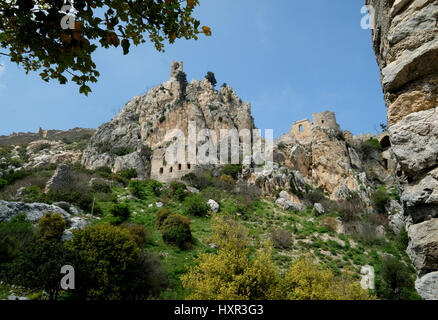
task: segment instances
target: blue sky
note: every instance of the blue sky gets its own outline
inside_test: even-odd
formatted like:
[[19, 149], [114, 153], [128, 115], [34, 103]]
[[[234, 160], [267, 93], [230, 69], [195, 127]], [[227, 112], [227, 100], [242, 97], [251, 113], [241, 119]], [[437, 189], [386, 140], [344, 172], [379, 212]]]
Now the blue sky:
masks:
[[4, 66], [0, 71], [0, 135], [23, 131], [35, 132], [39, 126], [45, 129], [67, 129], [75, 127], [95, 128], [107, 121], [134, 96], [142, 94], [152, 87], [168, 80], [171, 60], [184, 61], [184, 69], [189, 79], [202, 79], [207, 71], [214, 71], [219, 86], [224, 82], [232, 86], [243, 100], [252, 103], [252, 113], [258, 128], [273, 128], [275, 138], [289, 130], [293, 122], [305, 118], [311, 119], [311, 113], [329, 110], [336, 112], [338, 122], [344, 130], [349, 130], [355, 134], [370, 132], [375, 133], [379, 123], [386, 122], [386, 112], [379, 77], [379, 71], [372, 48], [370, 31], [360, 28], [362, 0], [320, 0], [308, 1], [286, 0], [265, 1], [257, 0], [201, 0], [201, 4], [196, 13], [202, 24], [212, 27], [213, 37], [202, 37], [197, 41], [178, 40], [173, 46], [166, 46], [166, 53], [159, 53], [149, 44], [131, 48], [130, 54], [123, 57], [121, 48], [100, 49], [95, 52], [94, 59], [101, 74], [98, 83], [92, 86], [93, 92], [87, 97], [79, 94], [77, 86], [72, 83], [60, 85], [56, 82], [44, 83], [35, 72], [28, 75], [18, 66], [0, 58]]

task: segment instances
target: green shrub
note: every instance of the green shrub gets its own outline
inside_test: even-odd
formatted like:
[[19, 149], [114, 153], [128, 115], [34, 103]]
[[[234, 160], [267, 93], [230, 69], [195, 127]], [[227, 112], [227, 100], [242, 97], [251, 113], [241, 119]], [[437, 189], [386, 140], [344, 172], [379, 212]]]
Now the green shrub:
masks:
[[271, 230], [271, 238], [273, 242], [273, 244], [275, 248], [284, 249], [288, 249], [292, 247], [293, 243], [293, 238], [290, 232], [286, 230], [278, 228]]
[[361, 142], [361, 143], [359, 146], [359, 152], [362, 153], [362, 157], [365, 159], [369, 158], [373, 152], [382, 150], [382, 148], [378, 140], [373, 138], [369, 139], [369, 140]]
[[223, 167], [221, 173], [227, 175], [228, 175], [236, 179], [238, 178], [238, 174], [242, 172], [242, 165], [240, 164], [228, 164]]
[[40, 239], [45, 241], [56, 240], [61, 240], [63, 233], [66, 228], [66, 223], [62, 216], [58, 213], [50, 213], [48, 212], [41, 217], [38, 222]]
[[376, 283], [377, 294], [380, 298], [392, 300], [404, 300], [417, 299], [419, 298], [414, 286], [415, 275], [410, 273], [408, 267], [400, 260], [392, 256], [385, 256], [382, 261], [379, 269], [378, 280]]
[[129, 205], [124, 203], [119, 203], [121, 204], [116, 204], [111, 207], [110, 212], [113, 216], [115, 219], [115, 223], [117, 224], [121, 223], [125, 221], [129, 218], [131, 213], [130, 210]]
[[147, 188], [156, 196], [159, 196], [161, 193], [161, 189], [163, 185], [161, 182], [154, 180], [150, 179], [147, 184]]
[[100, 177], [108, 179], [111, 178], [112, 172], [112, 171], [109, 167], [103, 166], [104, 167], [100, 167], [95, 170], [95, 173], [99, 175]]
[[148, 240], [148, 232], [144, 226], [135, 224], [134, 224], [125, 223], [120, 226], [120, 228], [128, 230], [133, 240], [137, 245], [139, 248], [143, 248], [147, 242]]
[[35, 233], [35, 228], [27, 218], [25, 214], [18, 214], [10, 219], [9, 221], [0, 222], [0, 237], [9, 237], [17, 240], [21, 247], [25, 245], [32, 240]]
[[7, 185], [8, 183], [8, 181], [4, 179], [1, 179], [0, 177], [0, 189]]
[[161, 229], [162, 231], [162, 236], [164, 241], [170, 244], [173, 244], [177, 246], [181, 249], [186, 249], [190, 247], [193, 241], [190, 226], [190, 222], [188, 218], [178, 214], [167, 216], [167, 218], [164, 221]]
[[126, 169], [119, 172], [117, 173], [124, 178], [129, 180], [133, 178], [137, 178], [137, 173], [136, 169], [132, 168], [130, 169]]
[[112, 153], [115, 155], [119, 156], [123, 156], [129, 154], [133, 152], [133, 148], [131, 147], [125, 146], [121, 146], [123, 147], [119, 147], [112, 149]]
[[[90, 213], [93, 209], [93, 214], [99, 214], [102, 212], [100, 206], [95, 202], [93, 197], [91, 193], [86, 188], [82, 190], [73, 191], [69, 190], [51, 190], [47, 193], [47, 197], [50, 202], [55, 202], [64, 201], [76, 205], [83, 210]], [[94, 201], [94, 207], [92, 206]]]
[[170, 183], [169, 188], [170, 193], [178, 200], [181, 201], [183, 201], [187, 195], [186, 189], [186, 185], [183, 183], [175, 181], [174, 181]]
[[132, 195], [140, 199], [145, 199], [144, 189], [144, 185], [141, 181], [135, 180], [131, 180], [128, 185], [128, 189]]
[[380, 213], [385, 213], [385, 208], [389, 203], [391, 199], [390, 198], [390, 197], [384, 188], [382, 188], [375, 190], [371, 195], [371, 199], [373, 202], [375, 209]]
[[214, 72], [208, 71], [205, 77], [213, 86], [214, 87], [215, 87], [217, 83]]
[[184, 213], [187, 215], [200, 216], [204, 216], [208, 213], [209, 207], [206, 201], [201, 195], [195, 194], [188, 197], [184, 200]]
[[107, 193], [111, 193], [111, 186], [106, 182], [101, 180], [97, 180], [93, 182], [92, 186], [92, 190], [96, 192]]
[[26, 187], [22, 192], [22, 197], [25, 202], [46, 202], [47, 198], [45, 194], [42, 191], [40, 187], [32, 185], [33, 186]]
[[171, 211], [169, 209], [165, 208], [161, 208], [156, 212], [155, 221], [155, 228], [159, 231], [162, 227], [165, 220], [171, 215]]

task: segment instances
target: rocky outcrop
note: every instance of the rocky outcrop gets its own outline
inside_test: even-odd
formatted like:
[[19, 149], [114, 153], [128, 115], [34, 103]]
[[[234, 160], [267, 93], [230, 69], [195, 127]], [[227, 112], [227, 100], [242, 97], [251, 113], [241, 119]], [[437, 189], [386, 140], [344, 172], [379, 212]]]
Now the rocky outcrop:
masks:
[[[71, 239], [73, 230], [82, 229], [90, 223], [90, 219], [88, 217], [80, 216], [73, 216], [68, 212], [59, 206], [40, 203], [7, 202], [7, 201], [0, 200], [0, 222], [7, 221], [20, 214], [25, 214], [28, 220], [33, 224], [37, 224], [44, 214], [49, 213], [59, 213], [63, 217], [67, 224], [68, 228], [64, 231], [63, 240], [67, 240]], [[64, 205], [69, 205], [68, 203], [64, 203]]]
[[410, 225], [408, 229], [409, 244], [407, 252], [416, 269], [422, 272], [423, 274], [430, 271], [438, 271], [438, 219], [433, 219], [422, 223]]
[[70, 181], [70, 168], [68, 165], [62, 164], [57, 167], [57, 168], [54, 174], [49, 180], [46, 185], [45, 192], [49, 192], [51, 190], [58, 190], [66, 188], [69, 185]]
[[[438, 150], [438, 123], [437, 118], [438, 94], [438, 3], [433, 0], [366, 0], [366, 3], [373, 6], [375, 26], [372, 35], [374, 48], [381, 71], [381, 77], [385, 100], [388, 110], [388, 124], [393, 156], [397, 163], [397, 174], [399, 178], [402, 203], [406, 214], [410, 216], [413, 222], [420, 224], [409, 226], [410, 243], [409, 251], [415, 265], [422, 275], [430, 269], [438, 258], [438, 252], [434, 249], [428, 232], [434, 228], [435, 222], [423, 221], [438, 216], [438, 184], [437, 180]], [[421, 288], [423, 298], [430, 299], [427, 286], [438, 286], [431, 284], [437, 277], [428, 277], [426, 281], [417, 280]]]
[[[109, 167], [115, 172], [130, 168], [136, 169], [139, 177], [146, 177], [163, 178], [158, 180], [167, 181], [166, 176], [173, 177], [178, 170], [168, 167], [163, 159], [165, 150], [171, 142], [166, 139], [166, 134], [175, 129], [181, 130], [188, 137], [189, 122], [195, 123], [198, 132], [202, 129], [213, 129], [219, 138], [221, 129], [251, 129], [255, 128], [250, 109], [250, 104], [242, 101], [231, 87], [224, 85], [217, 91], [208, 80], [193, 80], [187, 85], [178, 78], [173, 64], [171, 78], [162, 84], [152, 89], [144, 95], [133, 98], [113, 120], [99, 127], [84, 154], [82, 161], [83, 165], [89, 169], [105, 166]], [[177, 68], [181, 72], [181, 67]]]
[[432, 272], [427, 274], [422, 277], [417, 279], [415, 283], [415, 287], [420, 296], [427, 300], [438, 300], [438, 272]]

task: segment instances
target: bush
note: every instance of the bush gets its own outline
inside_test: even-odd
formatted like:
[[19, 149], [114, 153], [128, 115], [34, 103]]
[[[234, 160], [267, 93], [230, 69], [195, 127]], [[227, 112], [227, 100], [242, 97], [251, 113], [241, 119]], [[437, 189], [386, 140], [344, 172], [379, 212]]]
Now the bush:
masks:
[[305, 194], [304, 197], [311, 205], [314, 205], [316, 203], [320, 203], [325, 201], [327, 199], [323, 190], [319, 188], [315, 189], [317, 190], [312, 190]]
[[169, 215], [164, 221], [161, 229], [162, 231], [163, 240], [169, 244], [173, 244], [177, 246], [181, 249], [186, 249], [190, 247], [193, 241], [190, 226], [190, 222], [188, 218], [178, 214], [173, 215]]
[[385, 213], [385, 208], [389, 203], [391, 199], [390, 198], [390, 197], [384, 188], [382, 188], [375, 190], [371, 195], [371, 199], [373, 202], [375, 209], [380, 213]]
[[362, 157], [365, 159], [369, 158], [375, 151], [380, 151], [383, 149], [382, 148], [378, 140], [373, 138], [369, 139], [369, 140], [361, 142], [361, 143], [359, 146], [359, 152], [362, 153]]
[[26, 246], [30, 242], [31, 242], [33, 238], [35, 233], [35, 229], [31, 223], [27, 218], [25, 214], [20, 214], [15, 216], [8, 221], [0, 222], [0, 238], [5, 237], [9, 237], [13, 239], [17, 240], [20, 247]]
[[106, 224], [97, 224], [73, 232], [73, 239], [68, 244], [69, 247], [78, 252], [82, 252], [92, 266], [96, 273], [96, 280], [97, 282], [89, 292], [87, 298], [93, 300], [112, 300], [127, 299], [127, 297], [133, 295], [145, 298], [149, 295], [147, 291], [142, 292], [146, 284], [142, 281], [138, 283], [143, 276], [138, 270], [137, 264], [141, 255], [141, 251], [133, 240], [132, 236], [128, 230]]
[[110, 177], [111, 179], [112, 172], [111, 168], [104, 166], [102, 167], [98, 167], [95, 171], [95, 173], [99, 175], [100, 177], [109, 179]]
[[107, 182], [99, 180], [95, 181], [94, 181], [92, 185], [92, 190], [96, 192], [107, 193], [111, 193], [111, 187]]
[[226, 174], [222, 174], [219, 179], [223, 188], [227, 190], [229, 190], [233, 189], [236, 184], [236, 181], [231, 176]]
[[394, 300], [405, 300], [418, 298], [415, 288], [414, 281], [414, 275], [410, 273], [406, 265], [398, 259], [392, 256], [385, 256], [382, 261], [379, 274], [380, 281], [377, 281], [376, 286], [377, 293], [380, 298]]
[[215, 184], [215, 179], [212, 175], [210, 171], [203, 171], [195, 173], [192, 172], [182, 177], [182, 180], [187, 182], [191, 185], [199, 189], [200, 190], [204, 189], [210, 186], [214, 186]]
[[155, 217], [155, 227], [157, 230], [161, 230], [162, 227], [165, 220], [171, 215], [171, 211], [170, 210], [165, 208], [162, 208], [158, 210]]
[[[47, 193], [47, 197], [50, 202], [55, 202], [64, 201], [79, 206], [83, 211], [89, 212], [93, 211], [93, 214], [99, 214], [102, 212], [100, 207], [94, 200], [93, 197], [85, 187], [83, 190], [74, 191], [68, 190], [51, 190]], [[95, 206], [93, 208], [93, 201]]]
[[161, 193], [161, 189], [163, 185], [161, 182], [154, 180], [149, 180], [147, 184], [147, 188], [156, 196], [159, 196]]
[[174, 181], [170, 183], [169, 187], [169, 191], [170, 191], [172, 195], [174, 195], [177, 200], [182, 201], [184, 200], [187, 195], [186, 190], [186, 185], [180, 182]]
[[213, 86], [214, 87], [215, 87], [217, 83], [214, 72], [208, 71], [205, 77]]
[[129, 180], [135, 178], [137, 178], [137, 173], [136, 169], [132, 168], [130, 169], [126, 169], [119, 172], [118, 173], [120, 176], [124, 178]]
[[181, 71], [176, 75], [176, 80], [179, 82], [181, 89], [182, 94], [185, 94], [186, 90], [188, 84], [187, 77], [186, 73], [185, 73]]
[[204, 216], [208, 213], [209, 207], [207, 204], [206, 200], [201, 196], [197, 194], [195, 194], [188, 197], [184, 200], [184, 213], [187, 215], [200, 216]]
[[33, 186], [26, 187], [22, 192], [22, 197], [25, 202], [46, 202], [47, 198], [45, 194], [42, 191], [40, 187], [32, 185]]
[[141, 181], [135, 180], [131, 180], [128, 185], [128, 189], [132, 195], [140, 199], [145, 199], [145, 197], [143, 189], [144, 185]]
[[242, 165], [240, 164], [228, 164], [223, 167], [221, 173], [227, 175], [228, 175], [236, 179], [238, 178], [238, 174], [242, 172]]
[[8, 181], [4, 179], [1, 179], [0, 177], [0, 189], [7, 185], [8, 183]]
[[293, 243], [293, 238], [290, 232], [286, 230], [278, 228], [271, 230], [271, 238], [273, 242], [275, 248], [282, 249], [288, 249], [292, 247]]
[[43, 241], [57, 240], [61, 240], [63, 233], [66, 228], [66, 223], [62, 216], [58, 213], [52, 213], [54, 214], [48, 212], [41, 217], [38, 222], [40, 237]]
[[129, 205], [122, 203], [120, 204], [116, 204], [111, 207], [110, 212], [113, 216], [115, 219], [115, 223], [118, 224], [122, 222], [127, 220], [130, 216], [131, 212], [130, 211]]
[[148, 240], [148, 233], [145, 227], [141, 225], [131, 224], [127, 224], [125, 223], [120, 226], [120, 228], [130, 231], [129, 232], [133, 240], [139, 248], [143, 248], [147, 242]]

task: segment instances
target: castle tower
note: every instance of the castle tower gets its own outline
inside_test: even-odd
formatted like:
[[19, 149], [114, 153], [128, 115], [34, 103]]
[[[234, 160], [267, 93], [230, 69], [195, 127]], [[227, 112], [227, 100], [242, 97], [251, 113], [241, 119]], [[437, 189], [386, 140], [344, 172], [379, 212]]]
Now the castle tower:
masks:
[[171, 69], [170, 76], [172, 77], [176, 77], [176, 76], [179, 72], [183, 72], [183, 61], [177, 62], [172, 61], [171, 65]]
[[335, 129], [340, 130], [340, 128], [338, 124], [337, 123], [335, 113], [330, 111], [326, 111], [324, 112], [316, 113], [312, 114], [312, 118], [313, 122], [312, 125], [318, 127], [326, 129]]

